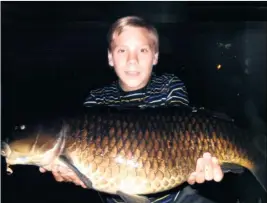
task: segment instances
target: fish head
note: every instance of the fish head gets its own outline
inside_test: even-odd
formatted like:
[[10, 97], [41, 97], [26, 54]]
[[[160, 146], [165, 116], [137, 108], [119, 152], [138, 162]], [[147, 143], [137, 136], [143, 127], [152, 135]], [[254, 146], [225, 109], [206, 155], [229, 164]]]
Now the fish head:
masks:
[[12, 169], [8, 166], [15, 165], [29, 165], [42, 166], [49, 165], [54, 158], [59, 154], [62, 146], [62, 136], [60, 136], [60, 131], [56, 130], [51, 131], [51, 129], [41, 130], [43, 129], [38, 127], [32, 128], [29, 125], [29, 129], [25, 125], [15, 128], [12, 137], [9, 141], [1, 141], [1, 156], [5, 157], [7, 167], [7, 171], [10, 175], [13, 173]]

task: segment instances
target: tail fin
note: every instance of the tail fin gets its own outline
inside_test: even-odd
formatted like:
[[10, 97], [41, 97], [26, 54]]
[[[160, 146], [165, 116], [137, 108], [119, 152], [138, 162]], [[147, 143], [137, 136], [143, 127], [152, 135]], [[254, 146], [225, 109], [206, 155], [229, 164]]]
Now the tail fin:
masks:
[[244, 109], [246, 116], [249, 121], [250, 125], [250, 132], [253, 137], [253, 135], [255, 136], [253, 139], [252, 147], [255, 152], [255, 167], [253, 171], [252, 172], [253, 174], [264, 189], [266, 193], [267, 191], [267, 181], [266, 177], [267, 171], [267, 149], [266, 123], [259, 117], [258, 110], [252, 100], [247, 100], [245, 103], [245, 107]]
[[247, 100], [244, 105], [244, 109], [245, 115], [246, 116], [248, 120], [250, 125], [249, 128], [253, 131], [255, 131], [266, 134], [267, 130], [266, 126], [266, 122], [263, 121], [260, 117], [258, 111], [259, 111], [252, 100]]
[[265, 191], [266, 193], [267, 191], [267, 175], [266, 177], [267, 171], [267, 158], [266, 143], [267, 145], [266, 139], [267, 141], [266, 135], [260, 135], [255, 138], [254, 141], [253, 146], [254, 144], [256, 151], [257, 149], [255, 160], [255, 166], [254, 170], [252, 170], [253, 175], [254, 175]]

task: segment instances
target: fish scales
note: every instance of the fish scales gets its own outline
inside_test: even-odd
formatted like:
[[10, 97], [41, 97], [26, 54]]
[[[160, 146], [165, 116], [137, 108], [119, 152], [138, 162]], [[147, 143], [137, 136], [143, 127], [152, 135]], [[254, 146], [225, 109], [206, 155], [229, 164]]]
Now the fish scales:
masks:
[[[217, 123], [211, 118], [201, 115], [197, 116], [195, 113], [186, 114], [181, 110], [182, 114], [175, 113], [171, 113], [171, 116], [161, 112], [145, 115], [136, 113], [128, 114], [117, 113], [113, 114], [106, 114], [96, 117], [88, 117], [84, 123], [87, 123], [82, 130], [87, 132], [87, 139], [78, 141], [81, 136], [75, 132], [81, 130], [79, 125], [70, 132], [74, 136], [69, 143], [77, 142], [76, 147], [73, 149], [72, 145], [65, 145], [67, 153], [74, 163], [92, 182], [95, 189], [113, 194], [119, 189], [123, 189], [128, 188], [127, 192], [131, 192], [135, 194], [150, 194], [165, 191], [183, 183], [187, 179], [189, 174], [195, 170], [197, 160], [203, 153], [207, 151], [218, 158], [220, 162], [231, 162], [242, 165], [248, 168], [253, 167], [253, 163], [248, 157], [245, 145], [240, 138], [239, 143], [235, 142], [234, 137], [230, 138], [227, 134], [228, 132], [237, 136], [242, 136], [239, 131], [232, 123], [224, 122]], [[90, 153], [90, 162], [87, 158]], [[174, 115], [180, 115], [178, 118]]]
[[[215, 118], [204, 111], [195, 112], [186, 108], [175, 108], [167, 109], [166, 108], [154, 110], [130, 110], [124, 111], [114, 110], [94, 112], [88, 113], [83, 117], [71, 119], [65, 119], [63, 126], [68, 126], [68, 131], [64, 133], [65, 144], [64, 147], [64, 152], [76, 168], [88, 178], [92, 183], [93, 189], [104, 192], [114, 194], [118, 191], [123, 191], [129, 194], [139, 194], [143, 195], [161, 192], [171, 189], [185, 182], [191, 173], [195, 170], [197, 159], [201, 157], [204, 152], [209, 152], [214, 156], [218, 158], [220, 164], [225, 163], [231, 163], [238, 164], [251, 170], [255, 169], [253, 160], [255, 155], [250, 151], [251, 138], [249, 134], [235, 126], [234, 123], [221, 119]], [[44, 132], [39, 132], [39, 136], [46, 136]], [[55, 160], [60, 164], [60, 159]], [[12, 149], [12, 142], [10, 146]]]

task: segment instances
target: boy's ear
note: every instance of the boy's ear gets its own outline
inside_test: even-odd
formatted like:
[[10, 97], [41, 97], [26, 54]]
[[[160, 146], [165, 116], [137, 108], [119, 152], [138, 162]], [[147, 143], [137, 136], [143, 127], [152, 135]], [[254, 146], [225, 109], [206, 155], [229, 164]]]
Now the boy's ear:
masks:
[[158, 52], [154, 54], [153, 63], [153, 65], [157, 65], [158, 61], [158, 56], [159, 56]]
[[109, 66], [113, 67], [114, 66], [113, 59], [112, 55], [109, 49], [108, 50], [108, 60]]

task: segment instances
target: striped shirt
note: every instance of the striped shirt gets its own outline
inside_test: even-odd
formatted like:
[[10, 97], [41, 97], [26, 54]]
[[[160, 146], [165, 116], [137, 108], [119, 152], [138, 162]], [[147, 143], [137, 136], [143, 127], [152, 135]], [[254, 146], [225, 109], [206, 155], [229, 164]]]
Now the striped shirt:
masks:
[[149, 107], [153, 107], [171, 105], [189, 105], [188, 94], [185, 86], [183, 82], [175, 75], [166, 73], [160, 76], [153, 73], [149, 82], [144, 88], [138, 90], [127, 92], [123, 92], [117, 80], [110, 85], [102, 88], [96, 89], [91, 91], [89, 96], [85, 99], [84, 106], [88, 107], [92, 107], [96, 105], [105, 105], [117, 107], [127, 107], [131, 106], [143, 108]]
[[[89, 95], [86, 99], [84, 103], [84, 107], [92, 107], [98, 105], [104, 105], [116, 107], [121, 108], [135, 107], [144, 108], [151, 107], [166, 106], [189, 105], [188, 94], [185, 86], [183, 82], [175, 75], [166, 73], [158, 77], [155, 73], [152, 73], [151, 79], [145, 87], [141, 89], [133, 91], [127, 92], [123, 92], [117, 80], [110, 85], [102, 88], [96, 89], [91, 91]], [[152, 202], [159, 203], [166, 203], [173, 202], [178, 196], [179, 192], [175, 192], [177, 193], [168, 194], [162, 197], [157, 198], [152, 200]], [[107, 198], [107, 203], [118, 203], [122, 201], [113, 198]]]

